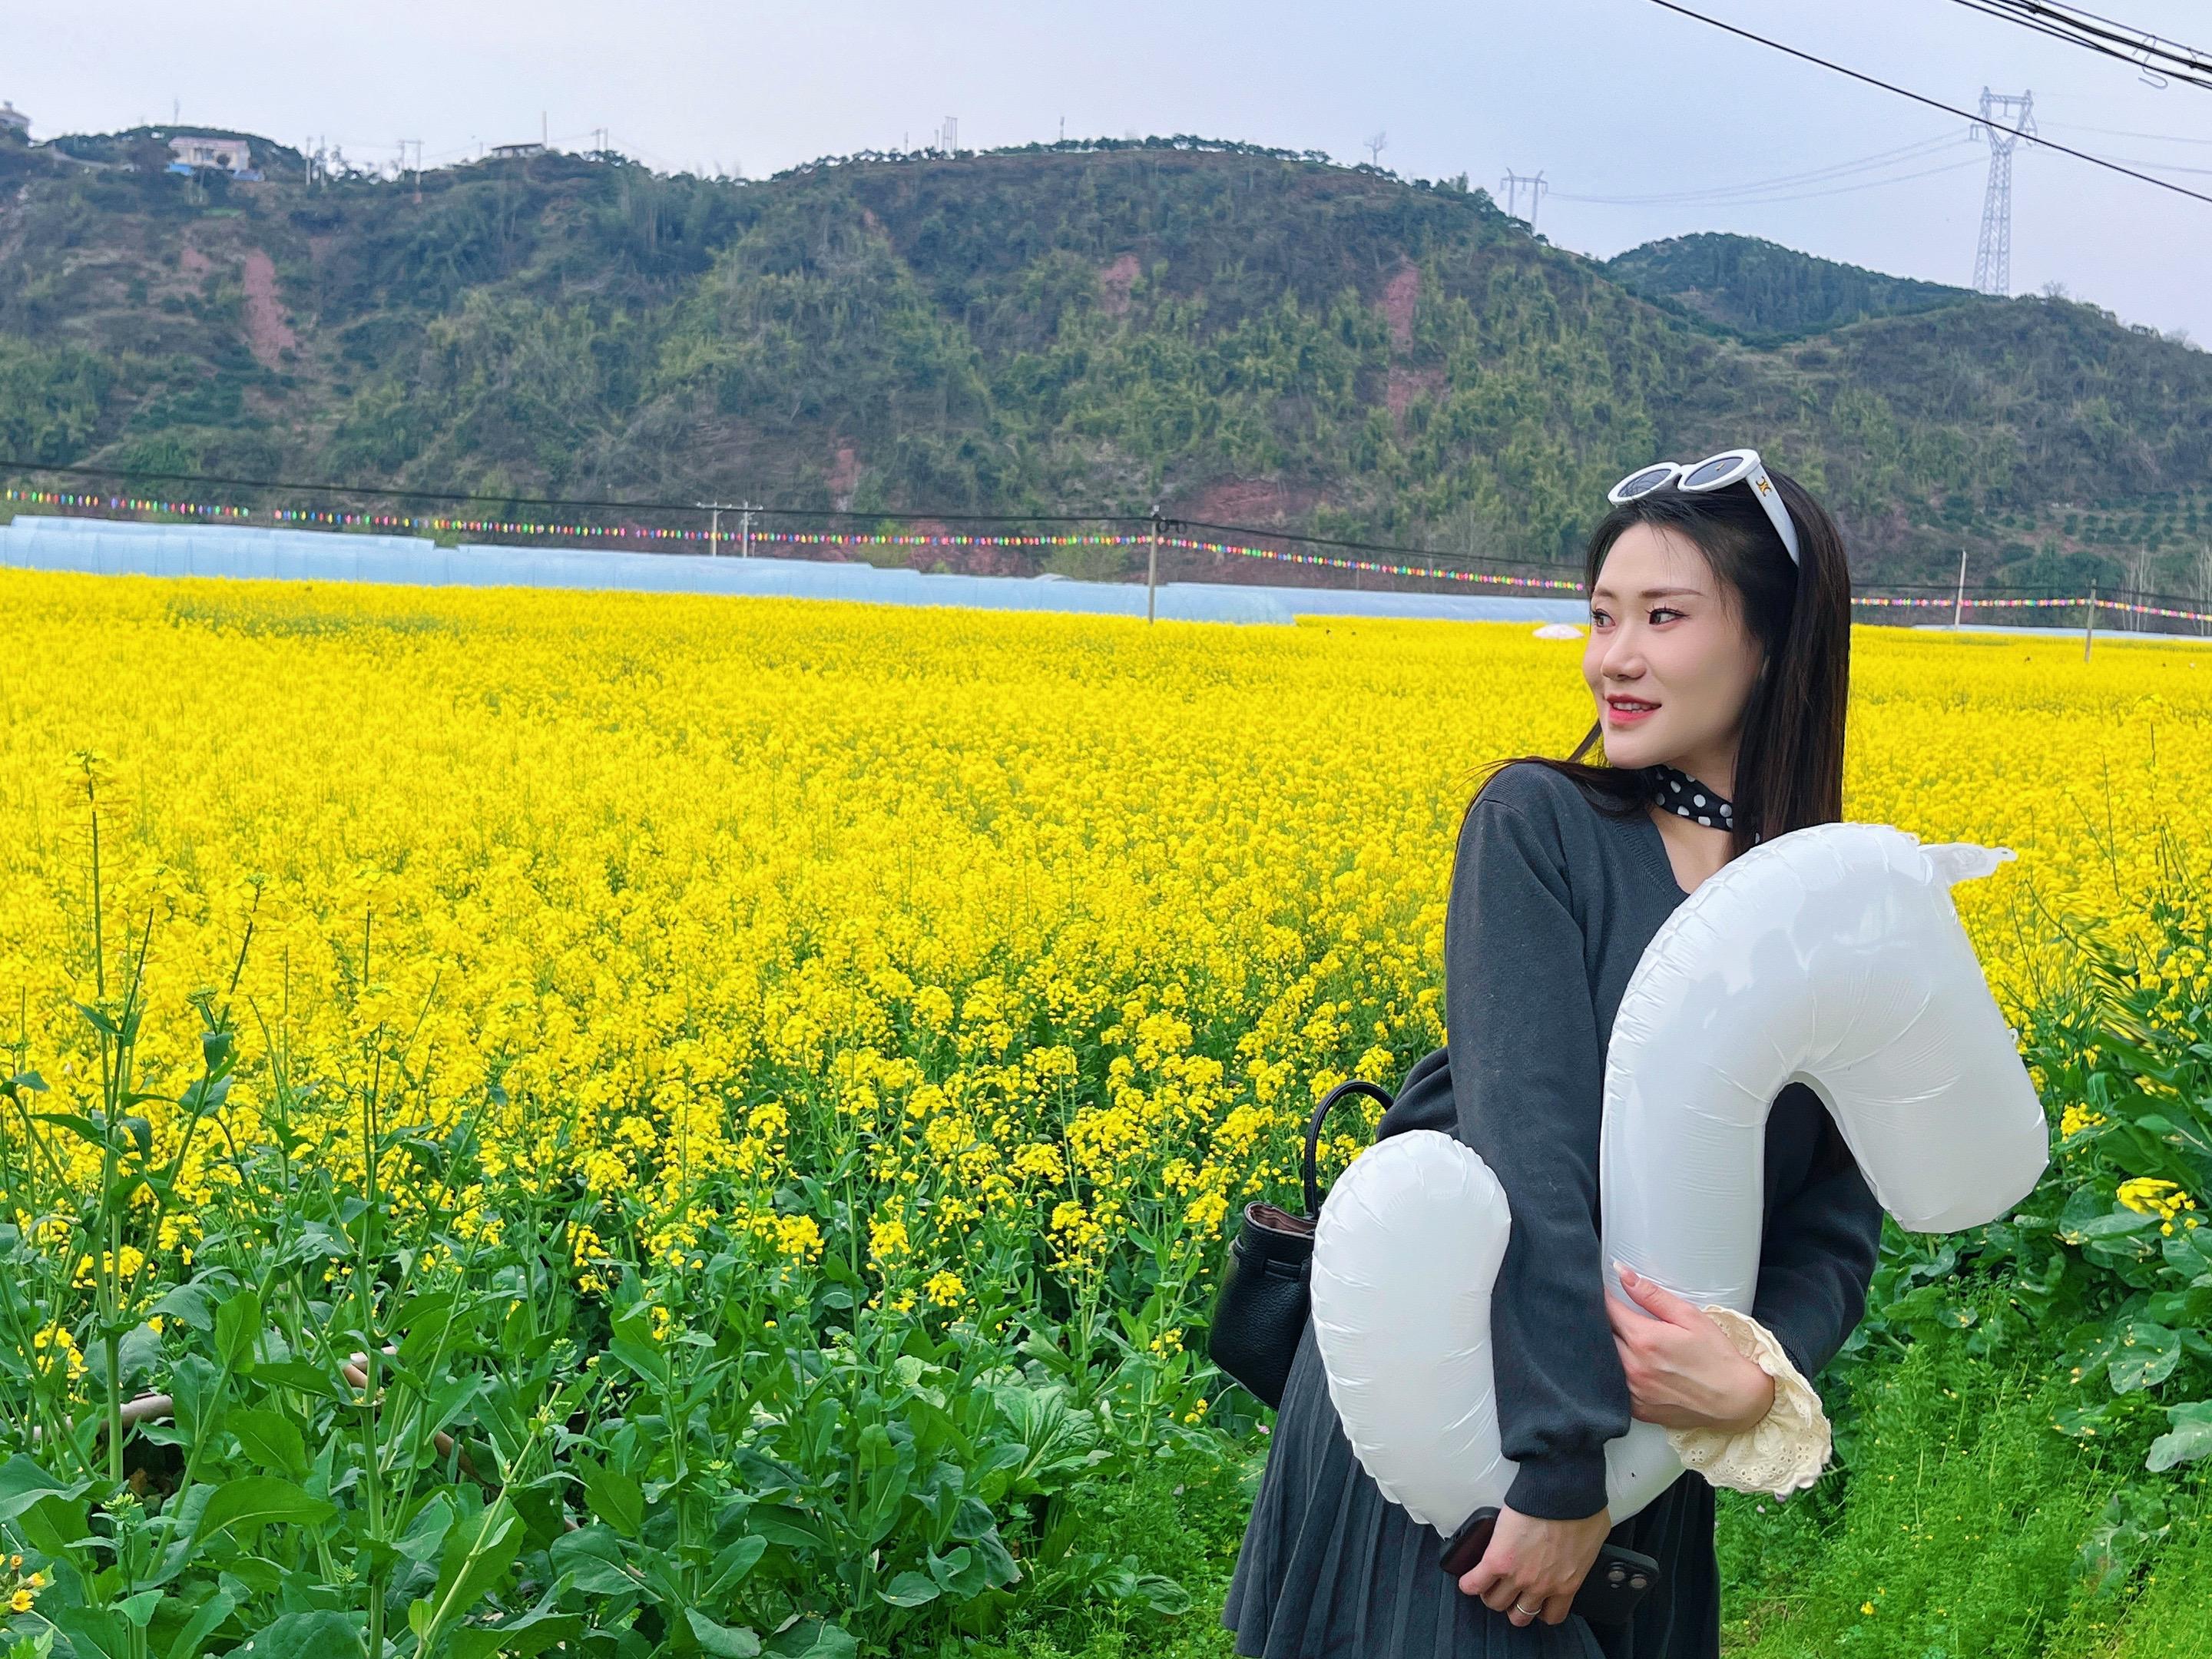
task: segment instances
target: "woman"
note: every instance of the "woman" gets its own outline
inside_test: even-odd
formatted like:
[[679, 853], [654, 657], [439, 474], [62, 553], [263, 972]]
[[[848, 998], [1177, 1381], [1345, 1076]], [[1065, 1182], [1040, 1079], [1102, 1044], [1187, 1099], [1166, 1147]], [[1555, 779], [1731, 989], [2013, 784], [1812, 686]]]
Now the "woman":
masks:
[[[1600, 1242], [1598, 1156], [1605, 1050], [1626, 980], [1654, 933], [1689, 891], [1758, 839], [1839, 818], [1848, 673], [1849, 578], [1838, 531], [1803, 489], [1740, 450], [1686, 470], [1667, 463], [1624, 479], [1585, 556], [1591, 624], [1583, 665], [1597, 721], [1570, 758], [1500, 762], [1462, 820], [1445, 927], [1447, 1045], [1413, 1067], [1382, 1133], [1418, 1124], [1453, 1131], [1486, 1160], [1506, 1191], [1513, 1222], [1492, 1307], [1502, 1449], [1519, 1465], [1483, 1561], [1455, 1582], [1438, 1569], [1441, 1537], [1383, 1497], [1354, 1457], [1330, 1401], [1310, 1323], [1291, 1372], [1222, 1621], [1255, 1659], [1552, 1655], [1634, 1659], [1706, 1659], [1718, 1653], [1719, 1595], [1711, 1486], [1689, 1473], [1619, 1527], [1606, 1511], [1604, 1447], [1638, 1419], [1720, 1437], [1750, 1433], [1784, 1389], [1824, 1431], [1809, 1384], [1862, 1316], [1881, 1226], [1881, 1210], [1816, 1096], [1794, 1084], [1775, 1099], [1765, 1140], [1765, 1224], [1753, 1319], [1786, 1357], [1771, 1376], [1698, 1309], [1638, 1280], [1634, 1310], [1605, 1295]], [[1662, 1578], [1626, 1625], [1593, 1627], [1567, 1608], [1607, 1536], [1660, 1560]], [[1605, 766], [1579, 762], [1601, 738]]]

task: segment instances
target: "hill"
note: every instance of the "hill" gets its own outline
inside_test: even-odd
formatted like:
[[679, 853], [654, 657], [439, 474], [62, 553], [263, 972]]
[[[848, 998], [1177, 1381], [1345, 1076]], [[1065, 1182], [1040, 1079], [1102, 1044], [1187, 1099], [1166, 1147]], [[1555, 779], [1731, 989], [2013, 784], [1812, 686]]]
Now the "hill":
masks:
[[1741, 239], [1681, 239], [1598, 263], [1547, 246], [1477, 191], [1243, 146], [1163, 140], [827, 161], [756, 183], [660, 175], [617, 156], [551, 154], [441, 169], [413, 182], [345, 175], [311, 186], [295, 154], [273, 145], [265, 183], [178, 179], [146, 165], [156, 132], [0, 148], [0, 437], [13, 455], [183, 471], [534, 495], [945, 512], [1094, 507], [1380, 537], [1518, 557], [1570, 557], [1617, 477], [1643, 461], [1753, 442], [1820, 491], [1847, 523], [1865, 580], [1948, 580], [1966, 545], [1980, 579], [2117, 582], [2135, 559], [2148, 580], [2191, 580], [2212, 476], [2212, 356], [2065, 299], [1992, 300], [1829, 264]]
[[1901, 278], [1802, 253], [1762, 239], [1731, 234], [1698, 234], [1644, 244], [1605, 262], [1606, 275], [1631, 290], [1686, 317], [1705, 321], [1754, 344], [1772, 344], [1828, 331], [1870, 318], [1910, 314], [1972, 301], [1973, 291], [1915, 279]]

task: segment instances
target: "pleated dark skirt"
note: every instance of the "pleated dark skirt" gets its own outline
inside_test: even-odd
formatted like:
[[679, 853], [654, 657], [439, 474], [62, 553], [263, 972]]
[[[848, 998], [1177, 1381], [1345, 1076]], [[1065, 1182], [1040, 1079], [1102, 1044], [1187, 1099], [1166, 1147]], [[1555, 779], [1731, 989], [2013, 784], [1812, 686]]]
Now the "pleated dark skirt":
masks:
[[1352, 1453], [1332, 1402], [1310, 1322], [1291, 1371], [1271, 1437], [1268, 1457], [1221, 1618], [1237, 1635], [1235, 1651], [1251, 1659], [1716, 1659], [1719, 1652], [1719, 1592], [1711, 1487], [1688, 1474], [1611, 1534], [1613, 1542], [1656, 1558], [1662, 1576], [1627, 1625], [1595, 1627], [1572, 1615], [1559, 1625], [1517, 1626], [1460, 1589], [1437, 1565], [1443, 1537], [1383, 1497]]

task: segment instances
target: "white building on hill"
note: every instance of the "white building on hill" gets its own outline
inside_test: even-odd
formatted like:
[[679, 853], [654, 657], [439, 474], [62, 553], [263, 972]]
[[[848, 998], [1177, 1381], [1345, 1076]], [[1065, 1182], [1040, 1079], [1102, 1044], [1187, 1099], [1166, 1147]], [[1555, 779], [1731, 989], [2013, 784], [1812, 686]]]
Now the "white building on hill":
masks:
[[172, 167], [179, 169], [216, 168], [237, 175], [252, 172], [249, 145], [245, 140], [198, 136], [182, 136], [171, 138]]
[[13, 106], [11, 103], [0, 102], [0, 129], [27, 134], [31, 124], [30, 117]]

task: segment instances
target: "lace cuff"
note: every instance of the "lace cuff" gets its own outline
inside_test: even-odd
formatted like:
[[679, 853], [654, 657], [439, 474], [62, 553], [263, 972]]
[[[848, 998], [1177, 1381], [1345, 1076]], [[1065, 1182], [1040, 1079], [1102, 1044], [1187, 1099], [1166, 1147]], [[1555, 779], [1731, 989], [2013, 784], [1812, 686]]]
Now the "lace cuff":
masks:
[[1813, 1485], [1828, 1460], [1832, 1448], [1831, 1428], [1816, 1391], [1794, 1365], [1771, 1332], [1747, 1316], [1722, 1306], [1705, 1310], [1741, 1352], [1775, 1381], [1774, 1401], [1766, 1416], [1751, 1428], [1732, 1436], [1716, 1429], [1668, 1430], [1668, 1443], [1685, 1467], [1701, 1474], [1713, 1486], [1737, 1491], [1766, 1492], [1778, 1498]]

